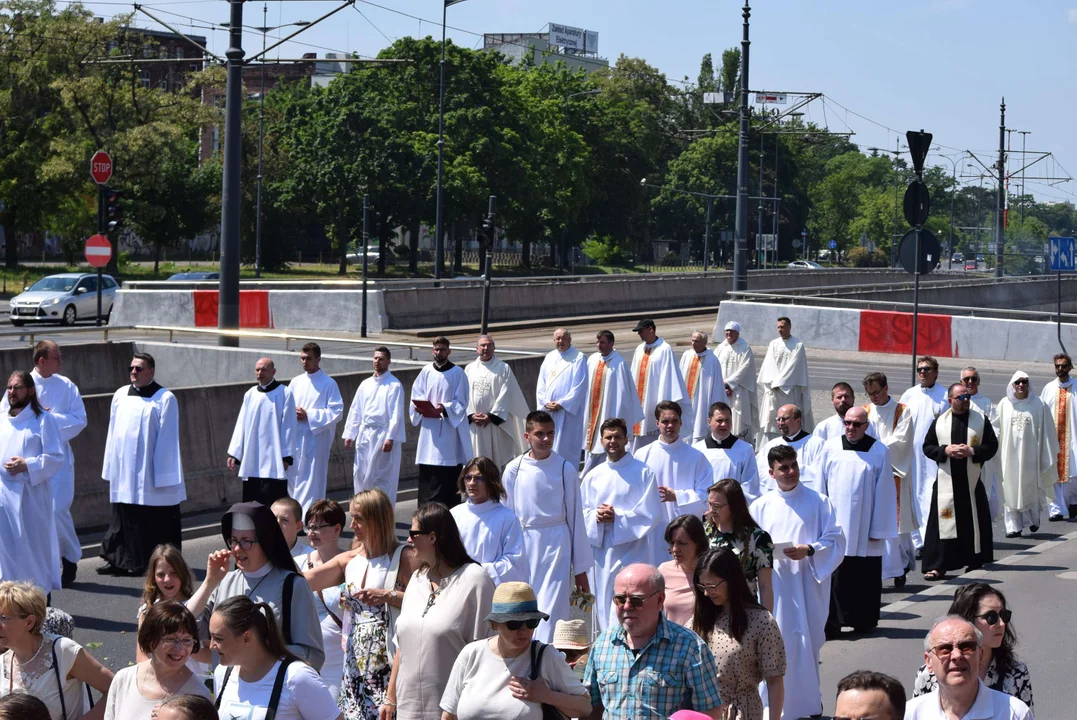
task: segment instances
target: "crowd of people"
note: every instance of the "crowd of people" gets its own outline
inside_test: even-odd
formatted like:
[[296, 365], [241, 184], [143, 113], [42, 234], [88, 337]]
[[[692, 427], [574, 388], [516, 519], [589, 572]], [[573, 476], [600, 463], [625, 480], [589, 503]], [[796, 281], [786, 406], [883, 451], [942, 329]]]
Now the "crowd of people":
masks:
[[[34, 371], [11, 374], [0, 419], [0, 441], [6, 448], [0, 509], [0, 717], [101, 718], [279, 718], [283, 720], [463, 720], [564, 717], [753, 720], [820, 716], [824, 707], [818, 661], [826, 639], [873, 630], [879, 623], [884, 581], [902, 586], [918, 560], [926, 581], [993, 562], [992, 519], [1002, 507], [1008, 537], [1038, 532], [1043, 504], [1050, 522], [1077, 515], [1072, 361], [1062, 353], [1053, 359], [1057, 378], [1035, 395], [1028, 374], [1016, 372], [998, 404], [981, 394], [975, 367], [944, 387], [934, 357], [917, 359], [918, 384], [894, 399], [881, 372], [859, 381], [869, 401], [859, 406], [850, 382], [832, 386], [833, 416], [813, 422], [805, 348], [783, 316], [759, 369], [738, 322], [728, 322], [715, 349], [700, 330], [679, 359], [648, 318], [633, 328], [641, 341], [627, 363], [608, 329], [596, 334], [594, 355], [584, 356], [564, 327], [556, 330], [530, 402], [488, 335], [479, 338], [473, 363], [454, 365], [448, 340], [438, 336], [407, 397], [385, 346], [374, 350], [372, 376], [359, 384], [342, 435], [354, 458], [354, 496], [346, 509], [326, 496], [329, 453], [345, 408], [337, 383], [320, 369], [321, 348], [310, 342], [300, 352], [304, 373], [285, 386], [269, 357], [255, 363], [256, 384], [244, 396], [225, 464], [243, 480], [242, 498], [220, 520], [225, 548], [208, 555], [205, 579], [198, 587], [180, 549], [180, 505], [186, 498], [175, 396], [156, 382], [154, 358], [138, 352], [112, 402], [102, 477], [109, 482], [113, 516], [102, 546], [102, 574], [143, 576], [135, 664], [113, 674], [73, 640], [69, 623], [57, 622], [49, 593], [73, 582], [80, 552], [71, 517], [74, 460], [69, 441], [87, 424], [78, 388], [61, 374], [61, 349], [47, 341], [34, 347]], [[1033, 698], [1028, 668], [1016, 657], [1012, 613], [999, 589], [977, 582], [960, 586], [948, 614], [931, 627], [910, 701], [897, 680], [864, 670], [838, 684], [836, 716], [878, 718], [1032, 718]], [[419, 502], [405, 543], [396, 538], [394, 512], [406, 424], [418, 427]], [[340, 547], [346, 525], [354, 535], [349, 548]]]

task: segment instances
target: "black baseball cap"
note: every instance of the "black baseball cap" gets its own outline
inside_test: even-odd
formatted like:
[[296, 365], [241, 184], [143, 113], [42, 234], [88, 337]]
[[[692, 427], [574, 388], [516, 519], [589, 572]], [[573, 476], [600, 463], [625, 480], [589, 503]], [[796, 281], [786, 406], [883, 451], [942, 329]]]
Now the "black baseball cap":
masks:
[[638, 321], [636, 325], [632, 331], [637, 333], [646, 328], [651, 328], [655, 330], [656, 326], [653, 320], [648, 318], [645, 318]]

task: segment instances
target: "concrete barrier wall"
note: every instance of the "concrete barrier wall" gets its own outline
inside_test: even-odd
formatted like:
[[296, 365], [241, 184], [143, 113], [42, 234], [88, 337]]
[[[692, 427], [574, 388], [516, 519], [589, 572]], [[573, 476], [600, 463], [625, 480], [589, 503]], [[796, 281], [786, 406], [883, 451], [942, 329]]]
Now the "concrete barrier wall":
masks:
[[764, 345], [777, 336], [776, 326], [777, 318], [784, 316], [790, 319], [792, 326], [792, 333], [809, 347], [856, 351], [859, 343], [859, 311], [808, 306], [726, 301], [721, 304], [713, 334], [714, 342], [721, 342], [726, 322], [737, 321], [742, 327], [742, 336], [751, 344]]
[[[64, 362], [61, 372], [77, 384], [85, 395], [111, 391], [128, 380], [128, 369], [133, 350], [130, 343], [93, 342], [89, 343], [64, 343], [61, 348]], [[14, 370], [30, 371], [34, 368], [32, 348], [0, 349], [0, 373], [5, 381]]]
[[[177, 398], [181, 420], [181, 448], [188, 499], [181, 508], [184, 514], [228, 505], [241, 499], [241, 482], [225, 465], [227, 450], [244, 393], [251, 387], [251, 382], [172, 388]], [[100, 478], [112, 396], [111, 392], [84, 396], [89, 425], [72, 443], [76, 461], [76, 482], [75, 499], [72, 509], [76, 527], [83, 530], [106, 526], [110, 518], [109, 485]], [[343, 430], [343, 417], [330, 456], [328, 485], [331, 490], [351, 488], [353, 452], [346, 450], [340, 436]], [[527, 398], [533, 401], [541, 357], [508, 360]], [[418, 432], [409, 422], [407, 439], [402, 449], [401, 480], [416, 480], [417, 473], [414, 456]], [[345, 418], [359, 383], [368, 376], [368, 372], [348, 372], [334, 375], [345, 401]], [[418, 370], [394, 368], [394, 373], [403, 383], [408, 394]], [[165, 369], [165, 364], [158, 359], [159, 367]]]
[[[975, 282], [956, 282], [951, 285], [944, 281], [921, 286], [919, 302], [924, 304], [1001, 309], [1038, 310], [1057, 311], [1058, 279], [1052, 276], [1033, 279], [1010, 278], [1001, 283], [987, 277]], [[868, 288], [852, 290], [843, 296], [848, 299], [901, 302], [913, 303], [913, 290], [910, 286], [902, 289], [886, 288]], [[1064, 276], [1062, 286], [1063, 312], [1077, 312], [1077, 277]]]

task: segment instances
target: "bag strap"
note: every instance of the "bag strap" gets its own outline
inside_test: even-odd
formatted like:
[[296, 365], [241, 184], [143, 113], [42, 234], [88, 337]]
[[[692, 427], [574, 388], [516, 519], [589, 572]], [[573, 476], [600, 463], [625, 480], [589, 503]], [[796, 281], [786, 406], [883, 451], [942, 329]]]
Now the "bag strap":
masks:
[[[61, 708], [61, 719], [68, 720], [63, 682], [60, 673], [56, 648], [56, 644], [60, 641], [58, 636], [52, 643], [51, 648], [54, 671], [57, 680], [59, 692], [59, 696]], [[14, 651], [12, 655], [14, 658]]]
[[541, 673], [541, 667], [542, 657], [547, 645], [537, 640], [533, 640], [530, 649], [531, 667], [529, 675], [529, 680], [534, 680], [540, 677]]
[[[332, 618], [339, 629], [343, 629], [343, 622], [328, 606], [325, 600], [322, 589], [315, 592], [315, 593], [323, 606], [331, 618]], [[310, 554], [305, 559], [305, 569], [309, 570], [314, 568]]]
[[215, 700], [214, 707], [219, 710], [224, 691], [228, 683], [231, 674], [235, 666], [227, 666], [222, 681], [219, 694]]
[[297, 577], [297, 573], [289, 573], [284, 582], [282, 597], [282, 615], [281, 622], [283, 638], [286, 645], [292, 645], [291, 628], [291, 608], [295, 582]]
[[287, 658], [282, 661], [277, 673], [275, 679], [271, 695], [265, 716], [265, 720], [274, 720], [281, 697], [288, 667], [293, 662], [293, 658]]

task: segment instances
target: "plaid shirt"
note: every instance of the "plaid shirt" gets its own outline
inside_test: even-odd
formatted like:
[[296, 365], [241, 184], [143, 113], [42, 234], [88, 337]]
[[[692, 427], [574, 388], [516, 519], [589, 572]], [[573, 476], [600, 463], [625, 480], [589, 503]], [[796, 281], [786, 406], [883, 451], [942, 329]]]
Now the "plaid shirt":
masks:
[[604, 706], [606, 720], [665, 720], [680, 708], [706, 712], [721, 705], [716, 667], [712, 652], [699, 636], [692, 631], [668, 621], [663, 613], [655, 633], [637, 655], [627, 646], [625, 629], [618, 625], [604, 630], [592, 646], [584, 674], [584, 685], [589, 688], [592, 704]]

